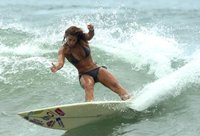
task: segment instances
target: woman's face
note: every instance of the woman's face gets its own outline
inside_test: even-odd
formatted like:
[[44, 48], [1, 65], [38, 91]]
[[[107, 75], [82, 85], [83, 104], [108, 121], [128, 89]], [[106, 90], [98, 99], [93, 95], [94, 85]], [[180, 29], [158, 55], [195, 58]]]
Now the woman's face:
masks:
[[76, 45], [77, 41], [77, 37], [70, 35], [66, 37], [67, 44], [71, 47], [74, 47]]

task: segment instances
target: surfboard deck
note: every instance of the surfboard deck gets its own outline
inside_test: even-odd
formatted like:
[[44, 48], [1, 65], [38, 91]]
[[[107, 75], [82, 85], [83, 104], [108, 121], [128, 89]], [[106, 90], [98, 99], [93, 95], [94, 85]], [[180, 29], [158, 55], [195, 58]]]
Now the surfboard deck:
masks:
[[68, 130], [75, 128], [104, 119], [105, 119], [112, 115], [116, 113], [122, 112], [126, 109], [128, 104], [129, 104], [129, 101], [96, 101], [92, 102], [87, 102], [71, 104], [62, 105], [58, 106], [50, 107], [23, 112], [18, 113], [18, 116], [19, 115], [30, 122], [40, 126], [53, 129]]

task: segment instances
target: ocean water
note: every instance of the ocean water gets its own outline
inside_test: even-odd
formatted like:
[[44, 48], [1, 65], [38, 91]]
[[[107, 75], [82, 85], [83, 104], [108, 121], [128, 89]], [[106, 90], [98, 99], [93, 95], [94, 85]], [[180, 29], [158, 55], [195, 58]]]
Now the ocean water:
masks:
[[[7, 136], [97, 136], [200, 136], [200, 130], [200, 38], [200, 0], [153, 0], [149, 1], [145, 0], [108, 0], [85, 0], [84, 2], [79, 0], [45, 0], [41, 1], [31, 0], [12, 0], [8, 1], [0, 0], [0, 105], [1, 109], [0, 114], [0, 136]], [[72, 25], [76, 25], [82, 28], [87, 33], [87, 23], [92, 23], [95, 28], [95, 36], [90, 42], [93, 59], [100, 65], [105, 65], [111, 71], [134, 98], [130, 107], [139, 113], [129, 112], [118, 118], [113, 118], [89, 125], [84, 126], [67, 132], [48, 129], [32, 124], [19, 117], [16, 113], [23, 111], [69, 103], [84, 102], [84, 92], [79, 84], [77, 71], [71, 64], [66, 61], [65, 66], [55, 74], [51, 74], [50, 69], [51, 63], [57, 61], [57, 52], [62, 43], [63, 36], [65, 29]], [[100, 84], [95, 84], [95, 100], [119, 100], [118, 96]]]

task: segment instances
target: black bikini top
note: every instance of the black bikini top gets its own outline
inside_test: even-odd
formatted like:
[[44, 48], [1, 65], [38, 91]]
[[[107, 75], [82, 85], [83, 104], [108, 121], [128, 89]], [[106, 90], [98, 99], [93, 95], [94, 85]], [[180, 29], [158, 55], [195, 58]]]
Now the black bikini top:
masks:
[[[71, 53], [68, 57], [66, 57], [69, 62], [74, 65], [78, 64], [81, 60], [76, 59]], [[90, 54], [90, 48], [88, 47], [81, 46], [83, 50], [85, 53], [85, 58], [87, 58]], [[83, 57], [83, 59], [84, 59], [84, 58]]]

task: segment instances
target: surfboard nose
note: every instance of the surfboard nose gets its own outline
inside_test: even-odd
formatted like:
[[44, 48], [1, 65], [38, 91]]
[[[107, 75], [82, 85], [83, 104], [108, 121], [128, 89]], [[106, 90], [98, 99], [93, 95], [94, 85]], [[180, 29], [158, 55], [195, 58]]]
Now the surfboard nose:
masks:
[[25, 112], [20, 112], [16, 114], [23, 118], [25, 118], [29, 115]]

